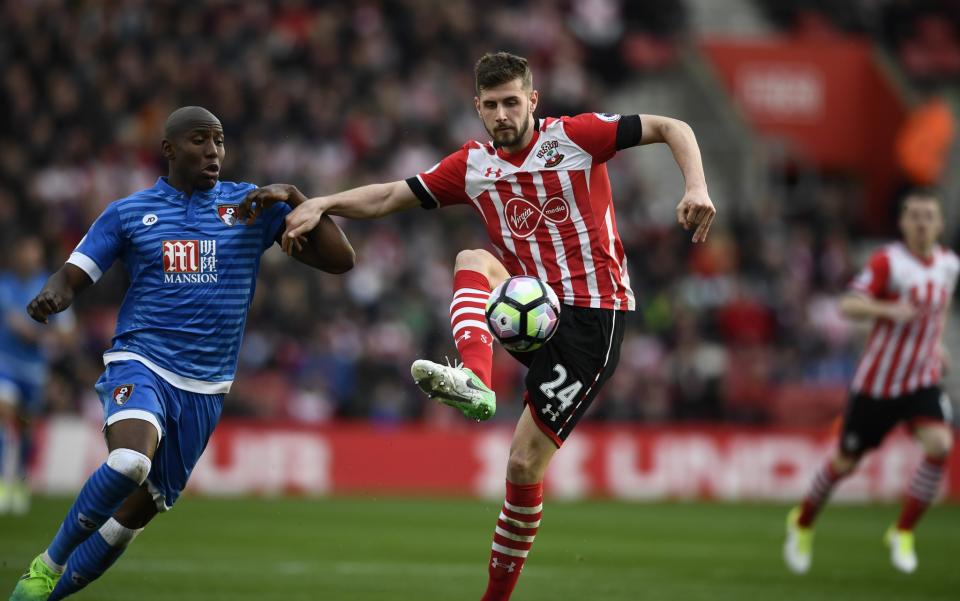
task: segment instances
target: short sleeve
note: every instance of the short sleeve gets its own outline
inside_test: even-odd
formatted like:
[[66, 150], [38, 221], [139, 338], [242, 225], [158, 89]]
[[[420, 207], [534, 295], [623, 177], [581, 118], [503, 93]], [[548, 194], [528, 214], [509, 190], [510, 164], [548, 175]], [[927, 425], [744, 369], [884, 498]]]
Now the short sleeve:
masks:
[[428, 170], [406, 180], [411, 189], [420, 201], [422, 207], [426, 209], [432, 209], [443, 206], [469, 203], [470, 199], [466, 192], [466, 173], [469, 144], [456, 152], [452, 153]]
[[120, 254], [125, 244], [125, 238], [119, 213], [116, 207], [116, 203], [112, 203], [107, 208], [98, 218], [90, 228], [68, 259], [67, 263], [72, 264], [86, 272], [93, 282], [98, 281], [104, 272], [110, 267]]
[[852, 291], [863, 293], [875, 298], [881, 298], [883, 297], [890, 279], [890, 267], [888, 255], [883, 251], [878, 251], [872, 255], [866, 266], [854, 279], [849, 286]]
[[292, 210], [288, 204], [284, 203], [276, 203], [269, 208], [263, 215], [264, 223], [264, 228], [261, 248], [261, 252], [265, 251], [270, 248], [279, 237], [285, 229], [285, 218]]
[[642, 132], [641, 122], [638, 115], [632, 115], [622, 116], [617, 114], [597, 113], [585, 113], [572, 117], [565, 117], [561, 119], [565, 131], [569, 138], [593, 157], [595, 161], [602, 163], [613, 157], [618, 150], [634, 146], [639, 143]]

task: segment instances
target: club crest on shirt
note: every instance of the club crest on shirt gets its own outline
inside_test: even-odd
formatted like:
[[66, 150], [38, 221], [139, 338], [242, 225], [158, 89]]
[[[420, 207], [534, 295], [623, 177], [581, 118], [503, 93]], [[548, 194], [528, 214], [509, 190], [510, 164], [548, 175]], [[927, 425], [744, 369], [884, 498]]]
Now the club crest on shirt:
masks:
[[132, 395], [134, 388], [134, 384], [124, 384], [115, 388], [113, 392], [113, 400], [119, 405], [123, 405]]
[[223, 223], [229, 227], [234, 226], [237, 222], [237, 213], [239, 205], [235, 204], [222, 204], [216, 206], [217, 210], [218, 216]]
[[536, 155], [538, 159], [544, 159], [544, 167], [551, 168], [559, 164], [564, 159], [564, 155], [558, 151], [559, 141], [555, 140], [548, 140], [542, 143]]

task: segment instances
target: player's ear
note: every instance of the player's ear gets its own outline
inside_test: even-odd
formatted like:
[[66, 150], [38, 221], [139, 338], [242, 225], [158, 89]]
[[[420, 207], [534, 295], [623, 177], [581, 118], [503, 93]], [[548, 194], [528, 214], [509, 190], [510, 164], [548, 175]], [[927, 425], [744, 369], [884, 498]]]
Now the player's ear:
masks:
[[164, 138], [161, 142], [161, 154], [165, 160], [170, 161], [175, 160], [175, 152], [173, 146], [168, 139]]
[[529, 110], [531, 114], [535, 111], [538, 101], [538, 90], [532, 90], [530, 94], [530, 108]]
[[474, 98], [475, 104], [475, 108], [477, 112], [478, 116], [481, 116], [480, 106], [480, 101], [479, 97], [475, 96]]

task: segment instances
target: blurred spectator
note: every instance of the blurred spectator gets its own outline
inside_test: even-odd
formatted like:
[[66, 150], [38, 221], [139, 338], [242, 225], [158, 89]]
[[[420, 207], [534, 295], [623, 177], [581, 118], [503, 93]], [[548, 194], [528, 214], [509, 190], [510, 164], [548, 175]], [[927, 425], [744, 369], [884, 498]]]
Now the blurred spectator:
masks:
[[933, 187], [940, 184], [955, 136], [956, 123], [947, 101], [942, 96], [932, 95], [914, 108], [898, 133], [896, 149], [899, 164], [910, 184], [921, 187]]

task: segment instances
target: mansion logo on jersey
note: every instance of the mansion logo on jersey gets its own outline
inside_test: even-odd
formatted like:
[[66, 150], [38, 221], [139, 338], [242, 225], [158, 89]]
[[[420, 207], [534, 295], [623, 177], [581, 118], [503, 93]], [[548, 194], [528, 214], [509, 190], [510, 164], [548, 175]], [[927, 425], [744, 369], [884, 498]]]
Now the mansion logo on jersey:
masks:
[[560, 153], [557, 149], [559, 145], [559, 141], [555, 140], [546, 140], [540, 147], [536, 155], [538, 159], [545, 159], [544, 166], [547, 168], [551, 168], [556, 166], [564, 159], [564, 155]]
[[163, 240], [162, 245], [164, 277], [164, 283], [177, 284], [188, 284], [217, 283], [217, 277], [216, 240]]
[[526, 199], [518, 197], [513, 197], [505, 204], [505, 213], [508, 227], [513, 235], [518, 238], [525, 238], [531, 235], [544, 219], [555, 224], [560, 224], [568, 219], [570, 212], [567, 202], [562, 197], [551, 197], [542, 208]]

